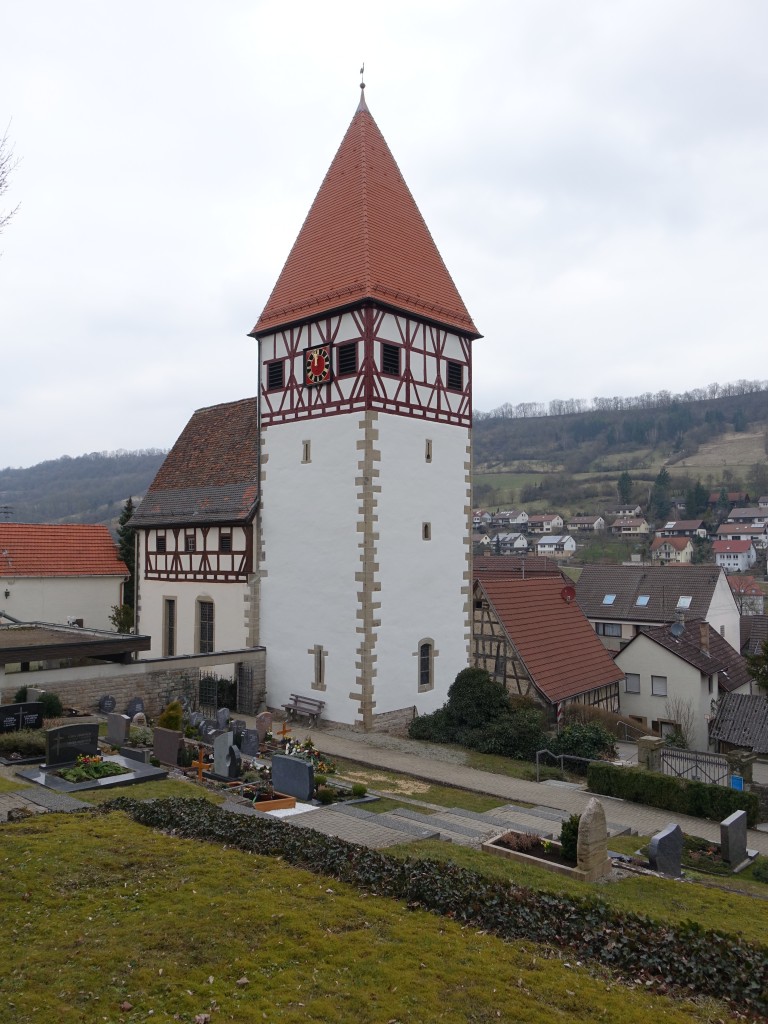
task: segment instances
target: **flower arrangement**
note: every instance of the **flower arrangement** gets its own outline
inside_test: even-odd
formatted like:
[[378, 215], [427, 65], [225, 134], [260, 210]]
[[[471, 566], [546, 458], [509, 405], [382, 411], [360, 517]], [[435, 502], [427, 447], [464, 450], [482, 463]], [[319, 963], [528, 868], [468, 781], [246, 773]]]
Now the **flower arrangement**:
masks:
[[288, 756], [297, 757], [311, 762], [316, 772], [327, 775], [336, 773], [336, 766], [334, 762], [323, 757], [314, 745], [310, 737], [302, 741], [287, 739], [284, 744], [283, 752]]

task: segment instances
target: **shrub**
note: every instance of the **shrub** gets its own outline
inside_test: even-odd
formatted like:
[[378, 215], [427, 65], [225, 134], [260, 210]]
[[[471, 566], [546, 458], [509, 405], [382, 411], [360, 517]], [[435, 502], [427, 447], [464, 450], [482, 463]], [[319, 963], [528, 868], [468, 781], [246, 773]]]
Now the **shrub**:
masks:
[[506, 688], [502, 682], [492, 678], [487, 671], [476, 668], [467, 668], [459, 673], [448, 691], [447, 702], [444, 709], [448, 726], [454, 729], [481, 728], [494, 721], [501, 715], [509, 711], [509, 698]]
[[362, 783], [357, 782], [352, 785], [351, 789], [351, 793], [354, 798], [360, 798], [364, 797], [367, 793], [367, 786]]
[[131, 746], [148, 746], [152, 745], [153, 739], [152, 729], [147, 726], [130, 726], [128, 741]]
[[158, 718], [157, 725], [162, 728], [180, 731], [182, 728], [183, 712], [181, 704], [178, 700], [171, 702], [161, 713]]
[[475, 746], [482, 753], [498, 754], [521, 760], [534, 760], [536, 751], [546, 746], [546, 738], [542, 728], [543, 718], [541, 711], [530, 709], [507, 715], [492, 723], [482, 732]]
[[452, 742], [454, 733], [448, 724], [445, 708], [441, 708], [430, 714], [418, 716], [411, 721], [408, 731], [411, 738], [425, 740], [440, 743]]
[[316, 788], [323, 786], [327, 781], [326, 775], [322, 774], [314, 774], [314, 781]]
[[317, 789], [317, 798], [322, 805], [328, 805], [334, 802], [335, 796], [333, 789], [327, 786], [322, 786]]
[[596, 793], [617, 797], [685, 814], [720, 821], [737, 810], [746, 810], [748, 825], [752, 828], [759, 820], [759, 802], [756, 794], [731, 790], [725, 787], [688, 780], [647, 771], [639, 768], [623, 768], [605, 763], [593, 762], [588, 768], [587, 781], [588, 789]]
[[195, 759], [195, 751], [191, 746], [182, 743], [179, 747], [177, 758], [177, 764], [182, 767], [190, 767]]
[[562, 854], [565, 859], [575, 864], [577, 861], [577, 855], [578, 833], [580, 818], [580, 814], [573, 814], [568, 818], [562, 821], [560, 836], [560, 841], [562, 850]]
[[567, 725], [551, 740], [550, 747], [553, 753], [593, 759], [614, 757], [616, 753], [614, 738], [601, 724], [595, 722], [590, 724], [578, 723]]
[[759, 882], [768, 883], [768, 858], [764, 857], [759, 857], [755, 862], [752, 869], [752, 878]]
[[[63, 713], [63, 707], [62, 702], [58, 695], [50, 691], [43, 691], [39, 698], [39, 702], [42, 706], [42, 710], [43, 718], [48, 719], [61, 717]], [[28, 687], [25, 685], [18, 689], [14, 697], [14, 703], [23, 703], [27, 702]]]

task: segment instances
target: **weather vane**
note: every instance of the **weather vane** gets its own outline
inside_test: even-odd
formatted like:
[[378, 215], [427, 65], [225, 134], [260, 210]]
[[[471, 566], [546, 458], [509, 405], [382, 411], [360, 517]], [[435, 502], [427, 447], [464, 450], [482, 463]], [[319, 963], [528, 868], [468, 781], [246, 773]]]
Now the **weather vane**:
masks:
[[364, 73], [364, 66], [365, 68], [364, 61], [360, 69], [360, 73], [361, 79], [360, 86], [361, 90], [365, 90], [365, 84], [363, 79]]

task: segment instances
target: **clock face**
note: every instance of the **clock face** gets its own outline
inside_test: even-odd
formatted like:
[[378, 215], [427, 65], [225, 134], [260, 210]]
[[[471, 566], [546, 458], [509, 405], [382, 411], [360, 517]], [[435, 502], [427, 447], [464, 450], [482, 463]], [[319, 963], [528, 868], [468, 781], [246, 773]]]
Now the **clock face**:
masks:
[[329, 346], [323, 345], [305, 349], [305, 385], [310, 386], [315, 386], [329, 382], [332, 377], [331, 353]]

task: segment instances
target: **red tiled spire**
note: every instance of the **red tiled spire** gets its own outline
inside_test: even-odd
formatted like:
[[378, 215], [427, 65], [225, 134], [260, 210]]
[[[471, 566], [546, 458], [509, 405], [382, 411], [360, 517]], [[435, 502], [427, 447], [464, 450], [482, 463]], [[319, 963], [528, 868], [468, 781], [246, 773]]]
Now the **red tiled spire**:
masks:
[[265, 307], [251, 335], [258, 336], [295, 321], [311, 317], [367, 299], [371, 299], [442, 324], [472, 337], [480, 337], [393, 157], [362, 96], [354, 116]]

